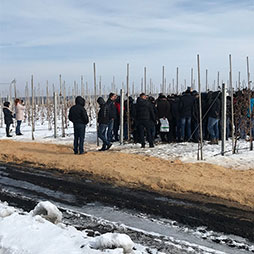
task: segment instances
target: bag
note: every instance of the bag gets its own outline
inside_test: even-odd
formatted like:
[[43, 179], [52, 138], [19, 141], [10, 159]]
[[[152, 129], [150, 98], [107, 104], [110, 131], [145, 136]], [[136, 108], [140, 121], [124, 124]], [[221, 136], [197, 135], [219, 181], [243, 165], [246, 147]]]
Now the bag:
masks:
[[160, 123], [160, 132], [169, 132], [169, 123], [167, 118], [161, 118], [159, 119]]

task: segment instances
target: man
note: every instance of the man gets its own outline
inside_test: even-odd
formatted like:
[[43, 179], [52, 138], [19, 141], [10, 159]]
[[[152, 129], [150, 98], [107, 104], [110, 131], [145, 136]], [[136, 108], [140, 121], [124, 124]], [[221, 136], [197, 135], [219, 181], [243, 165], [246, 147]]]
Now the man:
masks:
[[113, 133], [114, 123], [115, 119], [116, 121], [117, 115], [117, 110], [115, 104], [116, 98], [117, 100], [117, 95], [113, 93], [110, 93], [107, 101], [106, 104], [108, 108], [109, 112], [109, 119], [107, 135], [107, 140], [110, 142], [114, 141], [113, 140], [112, 135], [113, 137], [112, 131]]
[[84, 154], [84, 142], [86, 125], [87, 125], [89, 121], [87, 113], [84, 107], [85, 105], [85, 99], [80, 96], [77, 96], [75, 100], [75, 105], [70, 108], [69, 115], [69, 119], [72, 123], [73, 121], [74, 129], [74, 154]]
[[106, 133], [108, 126], [110, 120], [109, 111], [108, 105], [107, 105], [102, 97], [98, 97], [97, 101], [100, 107], [100, 109], [98, 113], [98, 124], [99, 122], [98, 131], [98, 136], [103, 142], [102, 148], [100, 149], [99, 150], [99, 151], [103, 151], [107, 150], [112, 146], [111, 142], [107, 139]]
[[149, 147], [154, 147], [154, 144], [152, 136], [152, 123], [156, 121], [154, 112], [151, 103], [147, 100], [147, 96], [143, 93], [141, 93], [139, 98], [137, 99], [136, 110], [136, 117], [137, 125], [139, 136], [141, 143], [141, 147], [145, 149], [144, 131], [146, 128], [148, 143], [149, 141]]

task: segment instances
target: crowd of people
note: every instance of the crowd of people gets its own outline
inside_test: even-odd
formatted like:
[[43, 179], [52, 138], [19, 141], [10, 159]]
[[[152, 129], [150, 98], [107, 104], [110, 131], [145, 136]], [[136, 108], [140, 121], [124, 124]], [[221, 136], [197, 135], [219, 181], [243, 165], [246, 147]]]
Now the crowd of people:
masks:
[[[180, 95], [165, 95], [161, 92], [157, 98], [141, 93], [136, 101], [131, 97], [128, 98], [129, 108], [127, 104], [127, 100], [124, 101], [123, 130], [123, 134], [124, 140], [133, 140], [134, 143], [140, 143], [142, 148], [146, 147], [146, 141], [151, 149], [158, 142], [166, 143], [181, 142], [199, 142], [200, 138], [200, 120], [199, 93], [189, 88]], [[105, 151], [109, 149], [114, 141], [119, 141], [120, 117], [121, 106], [120, 105], [120, 97], [114, 93], [110, 93], [106, 102], [103, 97], [99, 97], [97, 101], [99, 108], [97, 119], [98, 127], [98, 136], [102, 141], [103, 144], [99, 151]], [[220, 91], [210, 92], [202, 93], [202, 121], [203, 139], [209, 141], [207, 144], [216, 145], [221, 137], [221, 128], [222, 96]], [[254, 105], [254, 94], [247, 90], [244, 90], [235, 92], [233, 97], [234, 113], [234, 135], [245, 140], [248, 135], [254, 136], [254, 121], [252, 109]], [[80, 96], [76, 96], [75, 105], [70, 108], [69, 113], [69, 120], [74, 124], [74, 154], [85, 154], [84, 147], [85, 130], [89, 120], [85, 107], [85, 99]], [[25, 106], [21, 99], [15, 99], [15, 113], [10, 110], [10, 102], [5, 102], [3, 109], [6, 128], [6, 136], [11, 138], [10, 129], [14, 117], [16, 120], [16, 135], [22, 135], [20, 127], [24, 117]], [[227, 95], [226, 102], [226, 140], [232, 135], [231, 118], [231, 97]]]

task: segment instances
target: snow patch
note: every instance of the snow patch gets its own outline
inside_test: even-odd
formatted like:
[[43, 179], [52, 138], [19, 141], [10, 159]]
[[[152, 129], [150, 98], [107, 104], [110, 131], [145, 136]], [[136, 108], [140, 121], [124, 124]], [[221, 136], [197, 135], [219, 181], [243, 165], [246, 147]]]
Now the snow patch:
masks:
[[132, 252], [134, 245], [133, 241], [131, 239], [128, 235], [124, 234], [114, 233], [107, 233], [100, 236], [95, 237], [93, 241], [90, 244], [91, 248], [105, 250], [103, 249], [114, 248], [123, 248], [125, 254], [127, 254], [132, 253]]
[[48, 201], [43, 201], [39, 203], [38, 203], [36, 207], [35, 207], [33, 211], [31, 211], [32, 215], [34, 216], [39, 215], [44, 218], [53, 223], [56, 224], [62, 221], [62, 214], [59, 210], [55, 205]]

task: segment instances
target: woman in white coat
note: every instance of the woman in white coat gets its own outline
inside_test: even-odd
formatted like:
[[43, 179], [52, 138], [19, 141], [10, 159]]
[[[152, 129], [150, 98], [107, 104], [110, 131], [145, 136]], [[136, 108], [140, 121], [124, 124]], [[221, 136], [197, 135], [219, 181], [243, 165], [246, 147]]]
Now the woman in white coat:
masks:
[[22, 101], [19, 99], [15, 99], [15, 110], [17, 123], [16, 130], [16, 135], [23, 135], [20, 131], [20, 127], [22, 122], [24, 119], [24, 113], [25, 107], [26, 106], [22, 105]]

